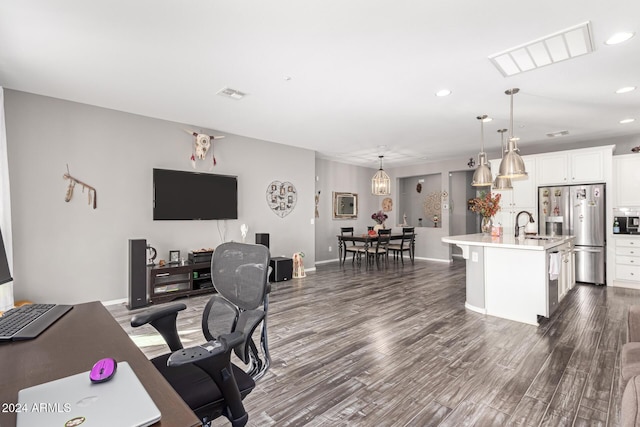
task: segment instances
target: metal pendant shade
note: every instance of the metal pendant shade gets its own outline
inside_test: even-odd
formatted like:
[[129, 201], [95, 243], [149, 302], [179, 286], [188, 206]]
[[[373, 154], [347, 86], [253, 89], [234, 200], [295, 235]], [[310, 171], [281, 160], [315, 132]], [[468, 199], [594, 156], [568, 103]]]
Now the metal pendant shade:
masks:
[[382, 165], [382, 158], [385, 156], [379, 156], [380, 162], [380, 168], [372, 178], [372, 195], [390, 195], [390, 178], [388, 174], [383, 170]]
[[476, 117], [480, 121], [481, 127], [481, 150], [478, 156], [478, 166], [474, 173], [471, 185], [474, 186], [491, 186], [493, 180], [491, 170], [487, 160], [486, 154], [484, 151], [484, 134], [483, 121], [488, 117], [485, 115]]
[[[512, 190], [513, 188], [512, 183], [510, 178], [504, 177], [496, 176], [492, 186], [493, 189], [501, 191]], [[505, 147], [504, 146], [504, 133], [508, 129], [501, 129], [496, 132], [501, 133], [501, 159], [504, 158]]]
[[519, 92], [519, 88], [513, 88], [504, 92], [510, 96], [510, 131], [511, 135], [507, 143], [507, 150], [500, 164], [498, 176], [505, 178], [523, 178], [527, 176], [523, 159], [521, 157], [516, 143], [516, 139], [513, 134], [514, 125], [513, 124], [513, 95]]

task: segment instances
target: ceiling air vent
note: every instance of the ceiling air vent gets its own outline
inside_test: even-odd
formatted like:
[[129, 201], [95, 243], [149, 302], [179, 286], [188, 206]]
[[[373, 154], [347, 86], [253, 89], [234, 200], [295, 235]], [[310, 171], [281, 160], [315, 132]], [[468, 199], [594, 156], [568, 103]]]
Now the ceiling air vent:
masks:
[[565, 130], [561, 131], [560, 131], [549, 133], [547, 133], [546, 136], [551, 138], [565, 136], [569, 134], [569, 131]]
[[231, 98], [237, 100], [239, 100], [246, 96], [247, 94], [238, 90], [233, 89], [231, 88], [225, 87], [216, 93], [218, 94], [218, 95]]
[[489, 59], [505, 77], [510, 76], [593, 52], [594, 48], [589, 21], [510, 49], [489, 56]]

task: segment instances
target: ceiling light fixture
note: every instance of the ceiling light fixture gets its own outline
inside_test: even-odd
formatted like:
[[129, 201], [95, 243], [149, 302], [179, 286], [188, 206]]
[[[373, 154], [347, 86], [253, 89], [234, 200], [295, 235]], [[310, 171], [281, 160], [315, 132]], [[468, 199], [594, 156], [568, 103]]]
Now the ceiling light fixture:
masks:
[[380, 155], [379, 157], [380, 161], [380, 167], [378, 171], [372, 178], [372, 195], [390, 195], [390, 178], [388, 174], [383, 170], [382, 165], [382, 160], [384, 156]]
[[[513, 189], [512, 183], [510, 178], [497, 176], [493, 182], [492, 189], [502, 191], [509, 190]], [[504, 133], [508, 129], [500, 129], [496, 131], [501, 134], [501, 159], [503, 159], [505, 150], [504, 143]]]
[[622, 43], [632, 38], [635, 34], [634, 32], [620, 32], [615, 34], [605, 41], [606, 46], [607, 45], [614, 45]]
[[523, 160], [519, 153], [516, 142], [517, 140], [513, 134], [514, 125], [513, 122], [513, 95], [519, 92], [519, 88], [513, 88], [506, 91], [504, 93], [510, 96], [510, 131], [511, 135], [507, 143], [507, 150], [500, 164], [498, 176], [508, 178], [523, 178], [527, 177], [527, 174]]
[[622, 124], [626, 124], [631, 123], [635, 121], [636, 120], [632, 118], [628, 118], [626, 119], [620, 120], [619, 123]]
[[481, 129], [481, 150], [478, 156], [478, 166], [474, 173], [471, 185], [474, 186], [492, 186], [492, 176], [490, 167], [487, 160], [486, 154], [484, 151], [484, 121], [487, 117], [487, 115], [481, 115], [476, 118], [480, 121]]
[[444, 97], [450, 95], [452, 92], [450, 90], [446, 89], [442, 89], [435, 93], [436, 96], [439, 97]]
[[618, 94], [622, 94], [634, 91], [636, 88], [636, 86], [630, 86], [626, 87], [623, 87], [615, 91], [617, 92], [614, 93]]

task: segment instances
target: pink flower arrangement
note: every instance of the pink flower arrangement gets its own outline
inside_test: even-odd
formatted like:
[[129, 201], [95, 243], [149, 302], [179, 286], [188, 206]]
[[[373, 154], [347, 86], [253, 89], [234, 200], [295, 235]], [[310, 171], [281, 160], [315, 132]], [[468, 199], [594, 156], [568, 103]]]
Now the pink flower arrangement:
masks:
[[376, 212], [373, 213], [371, 217], [372, 219], [376, 221], [377, 224], [383, 224], [388, 217], [381, 209], [380, 211]]
[[470, 208], [472, 211], [480, 214], [484, 217], [493, 217], [500, 209], [499, 203], [501, 198], [501, 194], [499, 193], [492, 197], [492, 192], [482, 193], [481, 192], [480, 196], [470, 200], [469, 203]]

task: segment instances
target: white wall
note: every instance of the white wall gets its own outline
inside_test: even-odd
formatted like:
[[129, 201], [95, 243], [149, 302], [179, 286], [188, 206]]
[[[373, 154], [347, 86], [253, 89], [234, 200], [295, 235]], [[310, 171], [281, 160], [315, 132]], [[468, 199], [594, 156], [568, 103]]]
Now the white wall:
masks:
[[[152, 171], [154, 167], [192, 171], [190, 161], [192, 139], [182, 128], [207, 132], [206, 129], [14, 91], [7, 90], [5, 102], [13, 223], [15, 298], [35, 301], [66, 303], [126, 298], [128, 282], [128, 239], [143, 238], [158, 250], [158, 259], [167, 259], [169, 250], [178, 248], [185, 257], [189, 250], [217, 246], [223, 239], [241, 241], [240, 225], [245, 222], [249, 227], [249, 241], [254, 242], [254, 232], [270, 233], [271, 256], [289, 256], [298, 251], [306, 252], [305, 265], [312, 267], [315, 263], [314, 227], [311, 223], [314, 213], [314, 181], [315, 155], [313, 151], [227, 134], [226, 138], [215, 143], [215, 154], [219, 164], [209, 172], [238, 176], [239, 196], [239, 219], [226, 221], [152, 221]], [[265, 192], [272, 180], [291, 181], [298, 190], [298, 202], [293, 212], [284, 218], [277, 217], [267, 206]], [[76, 185], [73, 199], [66, 204], [64, 198], [68, 182], [62, 179], [68, 163], [71, 175], [97, 188], [97, 210], [87, 204], [87, 195]], [[198, 165], [198, 171], [208, 172], [209, 163]]]

